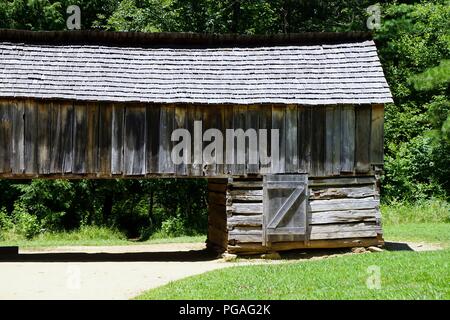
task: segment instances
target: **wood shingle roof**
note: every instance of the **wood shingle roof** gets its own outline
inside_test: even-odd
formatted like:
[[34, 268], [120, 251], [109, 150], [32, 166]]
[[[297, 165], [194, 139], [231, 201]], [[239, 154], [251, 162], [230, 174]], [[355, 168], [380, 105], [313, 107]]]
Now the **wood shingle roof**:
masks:
[[242, 104], [272, 103], [314, 105], [388, 103], [393, 101], [379, 60], [375, 43], [366, 39], [319, 44], [315, 43], [264, 46], [176, 47], [121, 46], [100, 44], [40, 43], [0, 40], [0, 97], [16, 97], [50, 99], [66, 99], [88, 101], [171, 103]]

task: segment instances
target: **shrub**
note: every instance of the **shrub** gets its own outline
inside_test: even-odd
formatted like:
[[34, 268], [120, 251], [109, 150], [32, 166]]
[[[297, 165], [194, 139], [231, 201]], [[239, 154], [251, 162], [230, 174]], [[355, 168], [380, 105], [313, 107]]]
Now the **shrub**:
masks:
[[48, 232], [40, 234], [38, 237], [43, 240], [52, 241], [65, 241], [69, 242], [72, 241], [107, 240], [127, 240], [124, 234], [115, 229], [103, 227], [93, 226], [83, 226], [78, 229], [68, 232]]
[[14, 232], [28, 239], [30, 239], [37, 235], [41, 230], [41, 226], [36, 216], [29, 213], [26, 208], [22, 203], [18, 202], [14, 205], [13, 215], [14, 223]]
[[11, 230], [14, 226], [14, 224], [11, 217], [8, 214], [5, 208], [4, 207], [0, 209], [0, 232], [5, 231]]
[[183, 219], [179, 217], [169, 217], [168, 219], [162, 222], [161, 229], [161, 233], [167, 236], [168, 237], [177, 237], [181, 236], [186, 235], [187, 232]]

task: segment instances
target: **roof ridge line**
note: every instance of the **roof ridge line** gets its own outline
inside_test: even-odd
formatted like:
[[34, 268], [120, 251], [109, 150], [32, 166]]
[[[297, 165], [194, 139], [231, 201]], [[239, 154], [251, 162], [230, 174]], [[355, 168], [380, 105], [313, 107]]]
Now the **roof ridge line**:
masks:
[[168, 32], [156, 33], [134, 32], [120, 32], [85, 30], [63, 31], [34, 31], [10, 29], [0, 29], [0, 42], [29, 43], [62, 45], [67, 44], [87, 44], [113, 46], [146, 47], [249, 47], [298, 45], [319, 44], [333, 44], [357, 42], [372, 40], [372, 32], [311, 32], [280, 34], [268, 34], [250, 35], [228, 34], [188, 33], [172, 33]]

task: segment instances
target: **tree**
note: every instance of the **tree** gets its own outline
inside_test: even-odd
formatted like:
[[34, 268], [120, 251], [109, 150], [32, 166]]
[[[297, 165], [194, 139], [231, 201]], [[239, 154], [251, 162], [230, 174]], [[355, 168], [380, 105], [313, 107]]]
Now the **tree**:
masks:
[[[382, 27], [376, 34], [383, 66], [396, 103], [386, 107], [386, 167], [385, 196], [390, 197], [417, 199], [432, 196], [449, 196], [450, 150], [448, 143], [439, 132], [445, 132], [448, 115], [449, 96], [448, 73], [443, 75], [439, 72], [448, 68], [446, 60], [450, 57], [450, 8], [448, 1], [425, 1], [414, 4], [391, 4], [383, 7], [384, 14]], [[429, 78], [433, 74], [438, 74], [436, 78]]]

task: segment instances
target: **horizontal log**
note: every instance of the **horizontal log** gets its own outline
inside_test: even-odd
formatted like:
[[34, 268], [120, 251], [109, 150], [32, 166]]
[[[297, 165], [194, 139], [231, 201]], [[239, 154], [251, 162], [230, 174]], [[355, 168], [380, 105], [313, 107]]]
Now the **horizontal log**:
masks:
[[354, 238], [365, 238], [376, 237], [379, 231], [375, 230], [354, 230], [352, 231], [345, 231], [326, 233], [316, 233], [311, 235], [309, 239], [312, 240], [335, 239], [348, 238], [356, 237]]
[[236, 189], [262, 189], [263, 184], [261, 180], [259, 181], [247, 181], [243, 180], [245, 181], [233, 181], [230, 185], [233, 190]]
[[229, 217], [227, 221], [228, 225], [228, 229], [232, 229], [239, 226], [244, 227], [261, 227], [263, 222], [263, 215], [231, 215], [233, 216]]
[[382, 234], [381, 227], [373, 223], [357, 223], [355, 224], [341, 224], [319, 225], [313, 225], [309, 226], [308, 231], [310, 240], [336, 239], [349, 238], [355, 238], [376, 237], [378, 234]]
[[363, 210], [358, 210], [336, 211], [332, 211], [316, 212], [312, 213], [309, 220], [309, 224], [324, 224], [341, 223], [345, 223], [363, 221], [371, 221], [375, 222], [380, 216], [379, 211], [374, 209], [365, 209]]
[[328, 199], [351, 198], [364, 198], [374, 196], [376, 192], [375, 193], [374, 185], [369, 186], [364, 186], [348, 188], [346, 187], [342, 188], [338, 188], [334, 187], [330, 188], [310, 189], [309, 196], [309, 200], [324, 200]]
[[261, 242], [262, 244], [262, 233], [258, 234], [252, 234], [248, 233], [250, 234], [238, 234], [228, 235], [228, 242], [231, 243], [237, 243], [256, 242]]
[[309, 212], [334, 211], [350, 210], [369, 209], [375, 209], [379, 207], [379, 200], [375, 200], [372, 196], [367, 198], [357, 199], [348, 199], [326, 200], [314, 200], [309, 202]]
[[[313, 225], [316, 224], [349, 223], [354, 222], [376, 222], [380, 217], [380, 213], [376, 210], [350, 210], [348, 211], [342, 211], [320, 212], [313, 213], [308, 222]], [[228, 227], [245, 226], [262, 226], [263, 220], [263, 215], [233, 215], [228, 218]]]
[[[351, 217], [343, 216], [338, 215], [329, 217], [325, 216], [317, 217], [311, 219], [310, 224], [317, 224], [315, 225], [324, 224], [337, 223], [348, 222], [346, 223], [355, 222], [370, 222], [374, 223], [377, 221], [375, 216], [367, 216], [367, 214], [363, 214]], [[228, 230], [232, 230], [237, 227], [262, 227], [263, 221], [262, 215], [256, 215], [254, 216], [233, 216], [228, 218], [228, 222], [227, 226]], [[313, 228], [312, 232], [319, 232]], [[379, 231], [378, 229], [374, 228], [374, 230]]]
[[228, 240], [234, 242], [262, 242], [262, 230], [261, 228], [253, 227], [246, 228], [240, 227], [242, 228], [236, 228], [228, 232]]
[[309, 181], [309, 185], [310, 187], [321, 186], [336, 186], [341, 185], [339, 186], [358, 185], [367, 185], [375, 183], [375, 177], [371, 176], [369, 177], [347, 177], [343, 178], [339, 177], [339, 178], [317, 179], [310, 179]]
[[235, 245], [229, 245], [227, 249], [228, 252], [233, 253], [249, 254], [254, 253], [262, 253], [270, 251], [280, 251], [300, 249], [308, 249], [321, 248], [326, 249], [341, 248], [364, 247], [383, 245], [383, 241], [376, 238], [364, 238], [362, 239], [354, 238], [348, 239], [322, 240], [315, 240], [307, 242], [302, 241], [296, 242], [275, 242], [271, 243], [270, 247], [265, 247], [260, 243], [239, 243]]
[[262, 214], [263, 212], [263, 204], [261, 203], [234, 203], [230, 206], [227, 206], [227, 212], [228, 212], [234, 215], [235, 214], [246, 214], [250, 215], [255, 214]]
[[263, 197], [263, 191], [261, 190], [245, 190], [240, 189], [236, 190], [232, 190], [228, 192], [228, 196], [230, 197], [233, 202], [237, 202], [242, 201], [240, 202], [251, 201], [261, 201], [262, 203]]
[[[319, 225], [313, 225], [308, 227], [307, 231], [309, 240], [337, 239], [352, 238], [357, 238], [376, 237], [378, 234], [382, 234], [381, 227], [373, 223], [355, 223], [353, 224], [341, 224]], [[257, 227], [237, 227], [228, 232], [229, 236], [229, 240], [233, 239], [239, 242], [252, 242], [249, 240], [259, 237], [262, 239], [262, 229]]]

